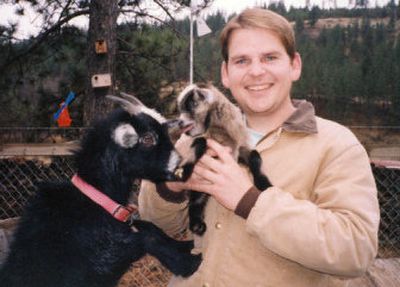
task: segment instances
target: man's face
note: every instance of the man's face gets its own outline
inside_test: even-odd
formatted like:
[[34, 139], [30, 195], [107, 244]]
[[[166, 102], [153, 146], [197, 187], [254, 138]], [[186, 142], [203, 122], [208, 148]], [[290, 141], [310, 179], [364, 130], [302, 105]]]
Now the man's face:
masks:
[[229, 57], [228, 62], [223, 63], [221, 69], [222, 82], [226, 88], [229, 88], [233, 96], [247, 115], [257, 114], [261, 113], [267, 115], [281, 111], [291, 105], [290, 98], [290, 90], [293, 82], [299, 79], [301, 72], [301, 60], [300, 55], [296, 53], [296, 56], [291, 60], [279, 38], [272, 32], [264, 29], [255, 28], [251, 29], [238, 29], [233, 31], [230, 38], [228, 51]]

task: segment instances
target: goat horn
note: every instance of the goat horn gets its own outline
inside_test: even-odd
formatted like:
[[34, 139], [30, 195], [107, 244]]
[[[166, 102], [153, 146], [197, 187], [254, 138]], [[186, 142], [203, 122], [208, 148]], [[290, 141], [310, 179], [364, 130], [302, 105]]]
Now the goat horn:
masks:
[[127, 100], [129, 100], [131, 103], [142, 106], [145, 106], [141, 101], [134, 96], [123, 92], [120, 92], [120, 95]]
[[134, 104], [131, 102], [123, 98], [114, 96], [112, 95], [108, 95], [105, 97], [120, 104], [125, 110], [131, 114], [138, 114], [140, 111], [141, 110], [139, 106]]

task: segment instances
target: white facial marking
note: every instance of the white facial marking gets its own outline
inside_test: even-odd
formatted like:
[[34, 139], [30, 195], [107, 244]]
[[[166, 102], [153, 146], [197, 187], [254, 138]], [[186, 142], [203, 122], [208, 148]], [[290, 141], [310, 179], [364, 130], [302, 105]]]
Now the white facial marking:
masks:
[[133, 147], [136, 143], [138, 139], [138, 136], [134, 128], [129, 124], [121, 124], [114, 130], [113, 137], [114, 141], [119, 145], [125, 148]]
[[167, 168], [169, 172], [174, 172], [177, 167], [181, 161], [181, 157], [176, 151], [172, 151], [170, 155]]

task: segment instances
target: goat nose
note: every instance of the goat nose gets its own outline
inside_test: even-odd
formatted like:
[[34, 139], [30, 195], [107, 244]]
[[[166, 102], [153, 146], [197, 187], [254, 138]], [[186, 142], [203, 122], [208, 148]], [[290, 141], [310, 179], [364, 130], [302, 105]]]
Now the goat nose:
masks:
[[167, 128], [168, 130], [168, 134], [172, 142], [175, 143], [181, 135], [182, 133], [181, 120], [175, 119], [176, 120], [171, 120], [166, 123]]
[[170, 120], [166, 122], [166, 124], [168, 129], [173, 129], [179, 127], [180, 127], [182, 121], [178, 119], [172, 119], [174, 120]]

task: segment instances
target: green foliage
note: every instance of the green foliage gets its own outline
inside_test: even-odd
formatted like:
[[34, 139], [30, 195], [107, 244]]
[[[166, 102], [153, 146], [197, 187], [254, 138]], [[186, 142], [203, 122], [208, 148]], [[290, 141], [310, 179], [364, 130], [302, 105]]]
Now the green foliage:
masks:
[[117, 74], [118, 88], [123, 91], [133, 92], [147, 104], [162, 107], [158, 105], [158, 92], [162, 83], [166, 81], [172, 82], [185, 76], [184, 65], [179, 65], [184, 59], [184, 54], [186, 47], [186, 41], [178, 37], [167, 27], [142, 25], [133, 29], [128, 25], [120, 27], [118, 40], [119, 42], [119, 51], [117, 57]]
[[309, 14], [309, 22], [311, 27], [314, 27], [319, 18], [320, 18], [321, 14], [321, 9], [317, 6], [313, 6]]
[[[368, 18], [363, 13], [363, 9], [352, 9], [322, 10], [317, 7], [296, 9], [292, 7], [288, 10], [277, 3], [272, 8], [295, 22], [297, 45], [303, 61], [302, 77], [295, 85], [292, 92], [294, 97], [305, 98], [317, 103], [323, 103], [325, 115], [345, 123], [355, 104], [368, 104], [371, 109], [365, 109], [365, 118], [372, 121], [377, 115], [375, 107], [385, 106], [385, 114], [377, 114], [392, 124], [399, 124], [400, 120], [400, 45], [396, 43], [394, 24], [390, 22], [392, 7], [368, 9]], [[44, 126], [55, 125], [50, 118], [71, 89], [79, 94], [69, 110], [76, 126], [81, 125], [82, 101], [86, 75], [86, 33], [74, 27], [67, 27], [47, 40], [46, 44], [36, 51], [22, 62], [17, 62], [0, 75], [0, 125], [5, 126]], [[179, 81], [188, 81], [189, 73], [189, 19], [184, 19], [175, 23], [153, 24], [124, 23], [118, 27], [118, 46], [116, 80], [118, 89], [135, 94], [147, 104], [165, 112], [165, 99], [160, 99], [158, 94], [161, 86]], [[213, 33], [200, 38], [196, 37], [194, 47], [194, 81], [212, 81], [219, 86], [221, 57], [219, 46], [219, 33], [227, 20], [221, 12], [210, 16], [206, 20]], [[11, 41], [13, 33], [11, 28], [0, 27], [0, 65], [6, 59], [24, 49], [31, 40], [16, 43]], [[322, 18], [337, 17], [355, 17], [348, 26], [337, 26], [315, 29]], [[387, 16], [389, 21], [375, 21], [374, 17]], [[310, 32], [310, 27], [314, 27], [314, 33]]]
[[[371, 121], [378, 116], [398, 124], [400, 115], [396, 99], [400, 96], [397, 87], [400, 65], [392, 40], [388, 33], [388, 26], [383, 24], [372, 25], [370, 19], [363, 19], [361, 26], [357, 24], [346, 27], [337, 26], [331, 29], [323, 29], [315, 41], [309, 39], [300, 43], [299, 49], [303, 57], [303, 69], [302, 80], [294, 87], [294, 95], [311, 99], [323, 100], [327, 105], [325, 110], [329, 117], [346, 123], [344, 116], [349, 113], [352, 108], [351, 103], [365, 104], [371, 108], [365, 110], [365, 118]], [[387, 114], [376, 114], [378, 107], [386, 107]]]
[[[86, 62], [85, 58], [86, 50], [86, 35], [81, 31], [74, 27], [66, 27], [61, 30], [59, 34], [52, 37], [48, 41], [48, 45], [42, 47], [22, 61], [18, 61], [7, 69], [7, 72], [1, 74], [0, 79], [0, 107], [5, 110], [1, 112], [0, 122], [2, 126], [51, 126], [56, 124], [52, 121], [52, 114], [58, 109], [59, 105], [70, 91], [81, 92], [84, 88], [84, 82], [86, 71]], [[0, 46], [0, 58], [4, 59], [3, 55], [9, 56], [24, 50], [31, 40], [29, 40], [16, 44]], [[77, 125], [81, 124], [81, 116], [80, 99], [74, 102], [77, 108], [73, 115]], [[6, 112], [11, 108], [13, 113]]]

